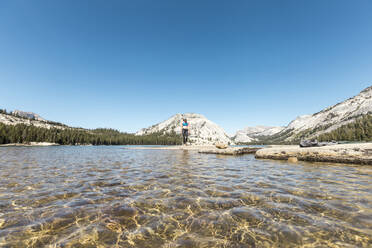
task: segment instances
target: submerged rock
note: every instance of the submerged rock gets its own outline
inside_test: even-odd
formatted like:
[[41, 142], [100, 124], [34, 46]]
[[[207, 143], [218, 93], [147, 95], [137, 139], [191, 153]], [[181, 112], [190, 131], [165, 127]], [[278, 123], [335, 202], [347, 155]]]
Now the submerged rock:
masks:
[[297, 157], [289, 157], [288, 160], [288, 162], [293, 163], [297, 163], [298, 161]]
[[123, 205], [124, 206], [120, 206], [113, 209], [112, 213], [116, 216], [128, 217], [132, 217], [136, 215], [137, 215], [138, 211], [134, 208], [129, 206]]

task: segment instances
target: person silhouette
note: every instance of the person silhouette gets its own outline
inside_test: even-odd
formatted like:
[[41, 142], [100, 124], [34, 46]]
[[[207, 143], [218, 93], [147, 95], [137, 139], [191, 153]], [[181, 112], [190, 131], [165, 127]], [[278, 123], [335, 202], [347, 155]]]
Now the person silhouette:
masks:
[[183, 118], [182, 127], [182, 132], [183, 140], [183, 144], [186, 145], [188, 141], [189, 129], [189, 122], [188, 124], [186, 117], [184, 120]]

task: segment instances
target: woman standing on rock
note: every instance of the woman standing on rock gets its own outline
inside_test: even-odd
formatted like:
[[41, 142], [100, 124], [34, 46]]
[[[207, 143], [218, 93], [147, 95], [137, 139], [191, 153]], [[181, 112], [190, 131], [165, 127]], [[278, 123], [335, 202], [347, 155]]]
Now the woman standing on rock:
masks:
[[186, 144], [188, 140], [189, 130], [189, 125], [187, 121], [187, 119], [183, 119], [182, 128], [183, 143], [184, 145]]

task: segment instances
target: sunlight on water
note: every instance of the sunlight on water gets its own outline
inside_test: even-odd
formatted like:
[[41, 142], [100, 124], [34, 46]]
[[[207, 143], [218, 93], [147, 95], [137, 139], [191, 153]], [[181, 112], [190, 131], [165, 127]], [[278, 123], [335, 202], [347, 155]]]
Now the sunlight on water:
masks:
[[291, 164], [284, 162], [255, 160], [252, 155], [233, 157], [199, 154], [193, 151], [141, 150], [126, 150], [121, 147], [21, 147], [7, 148], [0, 148], [0, 247], [291, 247], [372, 247], [372, 167], [307, 163]]

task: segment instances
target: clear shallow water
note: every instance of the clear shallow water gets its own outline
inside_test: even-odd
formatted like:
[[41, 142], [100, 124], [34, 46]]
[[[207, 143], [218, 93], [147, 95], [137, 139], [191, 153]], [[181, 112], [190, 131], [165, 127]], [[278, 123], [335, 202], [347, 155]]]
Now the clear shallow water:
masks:
[[161, 150], [125, 150], [120, 147], [4, 147], [0, 149], [0, 247], [236, 247], [372, 247], [372, 167], [307, 163], [289, 164], [285, 162], [255, 160], [252, 155], [233, 157], [199, 154], [193, 151]]

